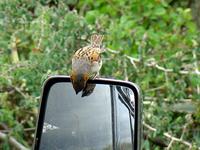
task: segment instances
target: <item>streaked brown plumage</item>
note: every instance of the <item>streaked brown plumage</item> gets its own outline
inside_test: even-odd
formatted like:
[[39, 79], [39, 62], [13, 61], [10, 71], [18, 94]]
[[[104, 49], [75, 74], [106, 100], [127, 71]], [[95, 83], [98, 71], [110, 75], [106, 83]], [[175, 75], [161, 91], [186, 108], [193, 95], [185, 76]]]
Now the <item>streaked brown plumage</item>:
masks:
[[100, 55], [102, 51], [100, 47], [104, 36], [95, 34], [91, 36], [91, 44], [76, 51], [72, 59], [72, 66], [71, 79], [73, 87], [77, 95], [80, 91], [81, 91], [86, 88], [86, 86], [88, 79], [94, 79], [99, 73], [100, 67], [101, 69], [102, 63], [101, 57]]

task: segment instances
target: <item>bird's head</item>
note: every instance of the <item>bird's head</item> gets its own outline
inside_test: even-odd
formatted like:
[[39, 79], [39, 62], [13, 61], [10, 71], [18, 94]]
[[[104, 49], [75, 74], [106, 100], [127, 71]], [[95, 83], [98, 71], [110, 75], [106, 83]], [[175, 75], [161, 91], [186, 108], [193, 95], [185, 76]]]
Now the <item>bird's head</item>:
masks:
[[87, 73], [79, 74], [78, 74], [74, 72], [73, 71], [70, 77], [73, 87], [76, 93], [77, 94], [85, 88], [88, 80], [89, 79], [89, 75]]

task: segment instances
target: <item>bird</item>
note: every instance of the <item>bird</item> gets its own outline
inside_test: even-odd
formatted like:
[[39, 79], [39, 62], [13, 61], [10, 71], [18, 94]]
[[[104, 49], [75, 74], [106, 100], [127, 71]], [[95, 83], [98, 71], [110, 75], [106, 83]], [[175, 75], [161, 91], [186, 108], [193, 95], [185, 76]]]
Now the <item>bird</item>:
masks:
[[92, 83], [87, 83], [85, 88], [82, 90], [82, 94], [81, 97], [90, 96], [88, 95], [92, 94], [96, 86], [96, 84]]
[[72, 69], [70, 77], [72, 84], [76, 94], [77, 94], [82, 91], [82, 96], [86, 96], [90, 94], [94, 89], [95, 86], [91, 86], [89, 83], [87, 86], [87, 82], [89, 79], [93, 79], [97, 77], [102, 66], [102, 64], [101, 53], [105, 50], [102, 50], [101, 46], [103, 38], [103, 35], [97, 34], [93, 34], [91, 37], [90, 44], [82, 48], [78, 49], [75, 53], [72, 58]]

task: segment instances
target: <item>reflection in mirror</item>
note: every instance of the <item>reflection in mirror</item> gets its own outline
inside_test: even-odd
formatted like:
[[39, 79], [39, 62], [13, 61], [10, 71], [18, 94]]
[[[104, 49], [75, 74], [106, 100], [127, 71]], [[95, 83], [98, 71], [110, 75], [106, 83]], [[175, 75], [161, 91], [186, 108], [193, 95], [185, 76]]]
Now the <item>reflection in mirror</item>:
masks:
[[48, 97], [45, 116], [44, 120], [43, 131], [41, 138], [40, 146], [40, 150], [53, 150], [57, 149], [62, 150], [116, 150], [133, 150], [134, 136], [134, 94], [130, 88], [118, 86], [98, 84], [94, 85], [93, 91], [83, 98], [81, 94], [76, 95], [72, 87], [71, 83], [67, 82], [60, 82], [53, 85], [50, 90]]

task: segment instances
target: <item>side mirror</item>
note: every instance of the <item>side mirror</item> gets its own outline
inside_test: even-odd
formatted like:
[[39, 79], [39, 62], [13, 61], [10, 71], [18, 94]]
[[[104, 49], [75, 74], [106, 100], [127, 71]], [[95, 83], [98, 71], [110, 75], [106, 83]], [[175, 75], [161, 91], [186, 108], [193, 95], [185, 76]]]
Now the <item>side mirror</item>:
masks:
[[57, 149], [62, 150], [115, 150], [139, 150], [141, 143], [141, 105], [142, 101], [140, 92], [138, 86], [130, 82], [102, 78], [88, 81], [88, 83], [95, 87], [88, 96], [81, 97], [81, 94], [76, 95], [68, 76], [56, 76], [48, 78], [44, 85], [41, 100], [40, 111], [38, 120], [34, 145], [34, 150], [53, 150]]

